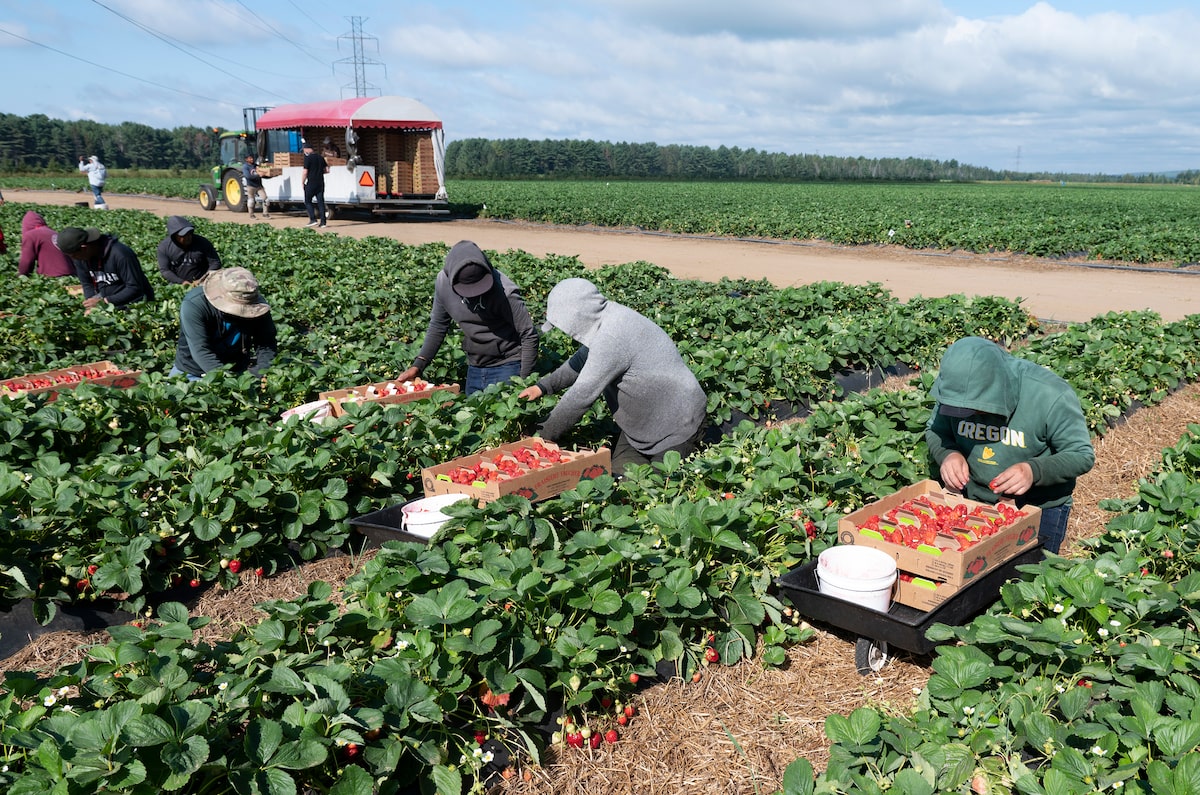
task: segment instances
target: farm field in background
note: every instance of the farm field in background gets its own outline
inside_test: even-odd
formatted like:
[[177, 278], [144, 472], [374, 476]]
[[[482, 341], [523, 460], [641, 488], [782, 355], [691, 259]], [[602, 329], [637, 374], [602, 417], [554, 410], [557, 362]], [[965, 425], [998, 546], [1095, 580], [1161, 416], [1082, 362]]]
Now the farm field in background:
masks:
[[[1190, 186], [999, 183], [884, 184], [844, 183], [823, 184], [534, 181], [483, 181], [450, 179], [447, 186], [454, 214], [552, 224], [628, 227], [672, 233], [791, 240], [823, 240], [842, 245], [891, 244], [914, 249], [955, 249], [973, 252], [1012, 252], [1052, 258], [1081, 258], [1127, 263], [1187, 266], [1200, 261], [1200, 189]], [[112, 175], [107, 191], [189, 198], [198, 196], [200, 178]], [[79, 190], [84, 199], [85, 187], [79, 176], [4, 178], [2, 187]], [[225, 210], [217, 208], [214, 220]]]

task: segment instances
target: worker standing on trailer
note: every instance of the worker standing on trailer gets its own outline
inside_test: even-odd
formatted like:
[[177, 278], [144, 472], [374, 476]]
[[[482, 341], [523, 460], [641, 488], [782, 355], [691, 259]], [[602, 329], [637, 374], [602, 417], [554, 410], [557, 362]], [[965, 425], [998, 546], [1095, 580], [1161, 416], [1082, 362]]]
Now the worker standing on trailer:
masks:
[[930, 394], [937, 403], [926, 427], [926, 443], [945, 487], [963, 492], [966, 498], [990, 504], [1011, 498], [1019, 505], [1035, 505], [1042, 510], [1039, 539], [1046, 550], [1057, 554], [1065, 538], [1076, 480], [1094, 466], [1095, 453], [1078, 395], [1065, 380], [1039, 364], [1012, 356], [998, 344], [980, 337], [968, 337], [956, 342], [946, 350]]

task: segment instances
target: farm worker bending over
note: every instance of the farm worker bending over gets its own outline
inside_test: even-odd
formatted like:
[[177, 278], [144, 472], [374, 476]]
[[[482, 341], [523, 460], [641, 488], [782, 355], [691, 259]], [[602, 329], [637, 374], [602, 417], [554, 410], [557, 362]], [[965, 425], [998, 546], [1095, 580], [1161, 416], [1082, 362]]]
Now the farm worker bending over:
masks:
[[566, 363], [519, 394], [528, 400], [566, 390], [540, 428], [540, 435], [553, 442], [577, 422], [599, 397], [604, 396], [620, 432], [612, 451], [613, 472], [620, 474], [628, 464], [659, 461], [672, 449], [685, 457], [695, 450], [703, 430], [707, 400], [703, 390], [666, 333], [652, 321], [628, 307], [605, 299], [594, 284], [583, 278], [569, 278], [557, 284], [548, 295], [546, 331], [553, 326], [567, 333], [582, 346]]
[[75, 271], [83, 288], [85, 310], [89, 311], [99, 304], [110, 304], [119, 309], [123, 309], [136, 302], [154, 300], [154, 292], [134, 252], [114, 236], [103, 234], [95, 228], [66, 227], [58, 233], [56, 243], [59, 249], [74, 261]]
[[1078, 395], [1068, 383], [1042, 365], [1014, 357], [994, 342], [976, 336], [955, 341], [946, 351], [930, 394], [937, 403], [926, 428], [926, 442], [946, 487], [962, 491], [967, 498], [990, 504], [1013, 497], [1018, 505], [1035, 505], [1042, 510], [1039, 539], [1047, 551], [1057, 553], [1063, 543], [1077, 478], [1092, 469], [1096, 457]]
[[400, 374], [399, 380], [408, 381], [420, 375], [436, 355], [453, 319], [463, 334], [463, 347], [468, 363], [465, 393], [470, 394], [518, 376], [527, 378], [533, 371], [538, 353], [538, 333], [530, 317], [518, 287], [511, 279], [494, 267], [481, 249], [472, 241], [460, 241], [451, 248], [445, 259], [445, 265], [436, 278], [431, 316], [422, 346], [412, 366]]
[[36, 271], [40, 276], [51, 277], [71, 276], [76, 273], [73, 263], [54, 243], [56, 232], [48, 226], [40, 213], [31, 210], [26, 212], [22, 220], [21, 250], [18, 266], [18, 276], [27, 276]]
[[90, 187], [94, 195], [94, 205], [97, 209], [107, 207], [102, 194], [106, 181], [107, 173], [106, 168], [95, 155], [91, 155], [86, 161], [80, 155], [79, 164], [79, 171], [87, 174]]
[[222, 263], [214, 246], [206, 237], [195, 234], [192, 224], [183, 216], [170, 216], [167, 221], [166, 227], [168, 234], [157, 246], [157, 262], [160, 273], [166, 281], [177, 284], [194, 285], [203, 280], [209, 272], [220, 269]]
[[186, 374], [189, 380], [195, 380], [212, 371], [229, 365], [236, 372], [248, 371], [260, 376], [271, 366], [277, 351], [277, 332], [268, 304], [263, 300], [257, 279], [246, 268], [236, 267], [211, 272], [201, 285], [194, 287], [185, 294], [180, 309], [180, 333], [174, 365], [169, 375]]

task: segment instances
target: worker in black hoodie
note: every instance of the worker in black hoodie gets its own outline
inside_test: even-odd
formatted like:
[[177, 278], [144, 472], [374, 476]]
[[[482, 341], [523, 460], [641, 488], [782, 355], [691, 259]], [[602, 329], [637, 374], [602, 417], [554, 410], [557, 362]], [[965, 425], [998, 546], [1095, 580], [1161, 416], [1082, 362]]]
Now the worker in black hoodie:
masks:
[[102, 304], [109, 304], [118, 309], [124, 309], [137, 302], [154, 300], [154, 291], [143, 270], [136, 254], [114, 236], [102, 233], [96, 228], [66, 227], [57, 234], [56, 246], [72, 260], [83, 290], [85, 313]]
[[526, 377], [533, 372], [538, 353], [538, 333], [529, 315], [518, 286], [507, 276], [494, 267], [481, 249], [472, 241], [460, 241], [448, 252], [443, 269], [436, 276], [431, 316], [422, 346], [412, 366], [400, 374], [399, 380], [406, 381], [420, 376], [438, 352], [453, 321], [463, 333], [463, 347], [468, 363], [465, 393], [470, 394], [517, 376]]

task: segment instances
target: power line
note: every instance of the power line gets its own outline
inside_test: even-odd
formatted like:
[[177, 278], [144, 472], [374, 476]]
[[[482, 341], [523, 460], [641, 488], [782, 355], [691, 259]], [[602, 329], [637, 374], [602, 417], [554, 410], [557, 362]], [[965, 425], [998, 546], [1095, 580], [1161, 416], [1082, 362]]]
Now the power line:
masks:
[[290, 44], [301, 52], [324, 66], [325, 62], [322, 61], [299, 44], [287, 37], [245, 4], [242, 0], [238, 0], [238, 4], [280, 38]]
[[225, 100], [198, 94], [163, 84], [121, 71], [86, 59], [73, 54], [25, 37], [1, 27], [0, 32], [30, 44], [94, 67], [143, 83], [176, 93], [219, 104], [223, 106], [234, 107], [238, 106]]
[[[151, 35], [176, 50], [222, 73], [258, 90], [262, 90], [256, 85], [246, 80], [242, 77], [219, 66], [210, 59], [206, 59], [184, 49], [181, 42], [157, 31], [144, 24], [137, 21], [97, 0], [91, 0], [95, 4]], [[269, 95], [285, 100], [289, 99], [275, 92], [267, 91]]]
[[301, 14], [327, 34], [332, 34], [321, 22], [314, 18], [292, 0], [289, 0], [289, 4]]

